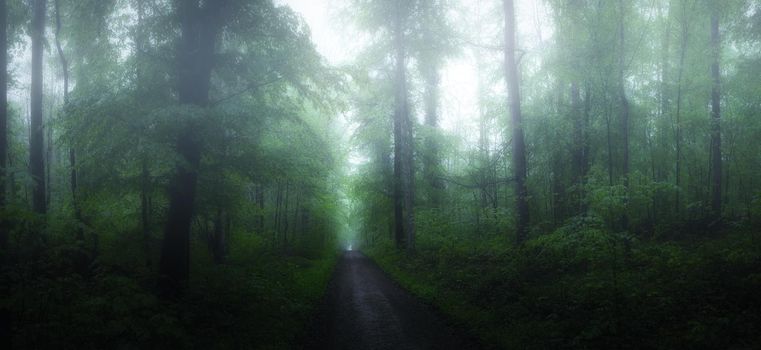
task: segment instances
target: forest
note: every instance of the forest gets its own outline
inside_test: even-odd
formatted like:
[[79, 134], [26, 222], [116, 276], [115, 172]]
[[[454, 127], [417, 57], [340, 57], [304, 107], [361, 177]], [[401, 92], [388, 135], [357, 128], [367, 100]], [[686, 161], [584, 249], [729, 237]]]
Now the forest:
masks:
[[761, 0], [0, 0], [0, 348], [18, 349], [759, 349], [761, 340]]

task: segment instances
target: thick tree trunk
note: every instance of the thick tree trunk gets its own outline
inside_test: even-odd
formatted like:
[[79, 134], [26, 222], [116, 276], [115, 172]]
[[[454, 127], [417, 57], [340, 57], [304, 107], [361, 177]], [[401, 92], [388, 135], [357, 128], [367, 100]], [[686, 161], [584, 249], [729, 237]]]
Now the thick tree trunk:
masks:
[[[140, 197], [141, 203], [140, 207], [141, 213], [141, 217], [140, 224], [143, 236], [143, 241], [146, 267], [150, 267], [153, 263], [152, 259], [150, 230], [151, 222], [151, 178], [148, 153], [144, 148], [141, 156]], [[137, 98], [142, 99], [145, 95], [143, 84], [144, 75], [143, 77], [142, 65], [144, 57], [145, 33], [143, 28], [144, 22], [144, 0], [137, 0], [137, 27], [135, 35], [135, 55], [137, 63], [136, 70]], [[73, 147], [70, 151], [70, 155], [72, 167], [71, 175], [72, 179], [72, 190], [76, 203], [76, 178], [75, 155]]]
[[[200, 137], [192, 121], [184, 121], [179, 133], [175, 146], [181, 160], [170, 183], [169, 194], [169, 209], [164, 234], [160, 264], [160, 288], [165, 296], [175, 296], [181, 292], [188, 278], [189, 272], [189, 249], [190, 231], [196, 192], [197, 175], [202, 151]], [[196, 0], [181, 0], [176, 4], [180, 23], [181, 35], [177, 53], [178, 76], [177, 87], [180, 105], [190, 105], [202, 108], [208, 106], [211, 72], [214, 64], [213, 57], [217, 34], [220, 25], [218, 15], [224, 1], [207, 2]]]
[[721, 217], [722, 211], [722, 166], [721, 143], [721, 128], [720, 123], [721, 119], [720, 100], [720, 66], [719, 66], [721, 46], [719, 32], [719, 17], [714, 8], [711, 18], [711, 48], [712, 54], [711, 75], [712, 81], [711, 104], [711, 177], [711, 205], [712, 215], [717, 218]]
[[517, 221], [516, 222], [516, 241], [519, 245], [526, 239], [528, 232], [529, 220], [528, 193], [526, 184], [527, 170], [524, 135], [521, 112], [521, 102], [517, 62], [515, 58], [515, 30], [516, 26], [513, 0], [503, 0], [505, 16], [505, 70], [508, 95], [508, 101], [511, 118], [512, 134], [512, 162], [515, 187]]
[[[6, 0], [0, 0], [0, 210], [4, 209], [7, 202], [6, 193], [6, 186], [8, 173], [6, 170], [8, 167], [8, 107], [7, 99], [8, 75], [7, 71], [8, 49], [7, 37], [8, 27], [7, 4]], [[6, 223], [0, 219], [0, 250], [5, 250], [8, 242]]]
[[[6, 0], [0, 0], [0, 211], [4, 210], [7, 203], [6, 190], [7, 178], [9, 175], [6, 169], [9, 167], [8, 156], [8, 102], [7, 98], [8, 78], [8, 8]], [[12, 338], [13, 332], [13, 315], [9, 306], [2, 306], [0, 309], [0, 340], [0, 347], [7, 348], [13, 348]], [[4, 219], [0, 219], [0, 258], [0, 265], [4, 265], [6, 257], [9, 255], [6, 251], [8, 248], [8, 224]]]
[[32, 53], [31, 89], [30, 98], [31, 129], [30, 142], [30, 172], [33, 182], [32, 200], [34, 212], [45, 214], [47, 209], [46, 202], [45, 170], [44, 155], [43, 98], [43, 63], [45, 22], [46, 14], [46, 0], [32, 0], [32, 18], [31, 31]]

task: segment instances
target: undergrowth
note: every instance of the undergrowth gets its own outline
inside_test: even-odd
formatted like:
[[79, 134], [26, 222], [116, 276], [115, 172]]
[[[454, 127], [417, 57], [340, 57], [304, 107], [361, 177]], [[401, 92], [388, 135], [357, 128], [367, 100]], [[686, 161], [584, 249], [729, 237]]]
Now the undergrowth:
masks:
[[[305, 254], [273, 252], [259, 235], [241, 232], [232, 237], [230, 256], [224, 264], [213, 264], [206, 248], [200, 240], [195, 240], [192, 247], [191, 276], [186, 292], [179, 299], [165, 300], [156, 296], [155, 273], [158, 254], [156, 241], [146, 253], [137, 233], [86, 235], [97, 239], [74, 240], [72, 235], [60, 236], [54, 232], [71, 232], [55, 226], [32, 225], [22, 232], [15, 232], [9, 250], [1, 275], [0, 309], [4, 321], [10, 321], [12, 347], [20, 349], [46, 348], [81, 349], [185, 348], [196, 349], [289, 349], [295, 346], [325, 289], [337, 257], [333, 249]], [[98, 248], [98, 255], [91, 254], [94, 243]]]
[[487, 346], [495, 348], [543, 349], [552, 348], [604, 349], [615, 348], [683, 348], [740, 349], [761, 348], [761, 274], [761, 246], [753, 233], [741, 230], [710, 236], [698, 236], [669, 241], [642, 240], [625, 233], [613, 233], [587, 226], [569, 225], [546, 235], [535, 237], [517, 249], [504, 236], [468, 237], [423, 231], [419, 234], [417, 251], [413, 256], [397, 251], [391, 244], [381, 243], [366, 249], [367, 253], [406, 288], [437, 307], [480, 337]]

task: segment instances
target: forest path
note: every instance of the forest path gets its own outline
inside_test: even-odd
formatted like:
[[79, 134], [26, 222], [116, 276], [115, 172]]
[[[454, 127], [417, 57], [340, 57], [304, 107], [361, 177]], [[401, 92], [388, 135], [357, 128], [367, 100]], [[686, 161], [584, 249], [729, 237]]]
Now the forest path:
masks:
[[373, 261], [358, 251], [346, 251], [340, 259], [328, 288], [328, 294], [312, 331], [305, 343], [305, 348], [314, 349], [480, 349], [478, 343], [465, 332], [450, 325], [431, 307], [425, 304], [400, 287], [385, 274]]

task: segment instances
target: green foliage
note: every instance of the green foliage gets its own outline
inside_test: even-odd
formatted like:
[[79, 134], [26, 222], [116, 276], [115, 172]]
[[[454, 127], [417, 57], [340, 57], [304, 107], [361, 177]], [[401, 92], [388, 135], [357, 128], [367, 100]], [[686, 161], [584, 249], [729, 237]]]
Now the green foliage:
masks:
[[[270, 253], [260, 237], [252, 234], [242, 235], [234, 240], [228, 264], [214, 266], [202, 249], [194, 257], [194, 274], [187, 292], [181, 299], [169, 302], [158, 299], [151, 288], [155, 276], [152, 270], [139, 265], [135, 258], [142, 256], [140, 240], [127, 231], [116, 235], [101, 235], [98, 257], [83, 241], [75, 242], [66, 237], [55, 237], [39, 250], [13, 253], [5, 256], [19, 263], [3, 268], [3, 286], [8, 286], [0, 303], [14, 317], [12, 341], [15, 348], [117, 348], [170, 347], [193, 348], [262, 348], [285, 349], [293, 347], [314, 311], [314, 307], [322, 296], [338, 254], [330, 248], [313, 258], [291, 257]], [[30, 247], [28, 240], [13, 238], [12, 247], [22, 243]]]
[[454, 244], [448, 239], [419, 239], [419, 251], [412, 257], [386, 245], [378, 245], [368, 251], [377, 262], [406, 288], [435, 305], [457, 322], [466, 325], [488, 345], [497, 348], [678, 348], [755, 347], [761, 343], [754, 329], [760, 322], [761, 301], [757, 296], [760, 247], [755, 233], [742, 231], [696, 242], [645, 242], [625, 234], [611, 234], [593, 226], [575, 224], [527, 241], [524, 247], [514, 248], [500, 239], [487, 242], [460, 240]]

